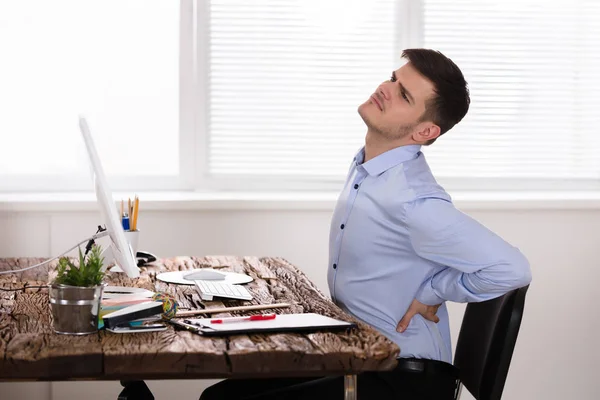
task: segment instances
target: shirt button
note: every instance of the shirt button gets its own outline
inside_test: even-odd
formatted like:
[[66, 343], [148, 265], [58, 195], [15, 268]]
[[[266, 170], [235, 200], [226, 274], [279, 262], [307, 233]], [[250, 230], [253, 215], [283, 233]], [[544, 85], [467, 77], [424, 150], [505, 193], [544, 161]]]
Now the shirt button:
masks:
[[336, 269], [337, 268], [337, 264], [333, 264], [333, 269]]
[[343, 224], [341, 224], [340, 228], [343, 229], [344, 229], [345, 225]]
[[357, 185], [356, 183], [354, 186], [354, 189], [358, 189], [359, 187], [358, 183]]

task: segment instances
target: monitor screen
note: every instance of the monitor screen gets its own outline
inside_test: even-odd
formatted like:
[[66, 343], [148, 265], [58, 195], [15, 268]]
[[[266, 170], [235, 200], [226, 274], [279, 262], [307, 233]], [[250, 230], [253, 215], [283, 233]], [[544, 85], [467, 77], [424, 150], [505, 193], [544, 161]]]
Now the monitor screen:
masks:
[[[122, 224], [119, 218], [111, 190], [108, 185], [106, 177], [87, 122], [85, 118], [80, 117], [79, 122], [80, 128], [85, 144], [92, 172], [92, 177], [98, 204], [111, 240], [111, 250], [117, 265], [131, 278], [139, 277], [140, 273], [137, 264], [135, 255], [126, 239]], [[106, 264], [112, 261], [105, 259]]]

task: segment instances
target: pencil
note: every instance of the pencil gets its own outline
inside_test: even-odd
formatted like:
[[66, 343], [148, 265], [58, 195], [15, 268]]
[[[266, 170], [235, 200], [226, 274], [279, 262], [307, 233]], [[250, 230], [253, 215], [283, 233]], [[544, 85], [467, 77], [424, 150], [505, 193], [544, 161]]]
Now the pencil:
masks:
[[121, 213], [120, 217], [123, 218], [124, 216], [124, 202], [122, 198], [121, 203]]
[[133, 225], [132, 230], [135, 231], [137, 230], [137, 224], [139, 209], [139, 199], [136, 194], [133, 208]]
[[268, 304], [254, 305], [244, 306], [226, 307], [202, 309], [186, 311], [177, 311], [175, 318], [185, 317], [202, 314], [224, 313], [234, 311], [260, 310], [269, 309], [283, 308], [287, 308], [292, 305], [288, 303], [276, 303], [274, 304]]

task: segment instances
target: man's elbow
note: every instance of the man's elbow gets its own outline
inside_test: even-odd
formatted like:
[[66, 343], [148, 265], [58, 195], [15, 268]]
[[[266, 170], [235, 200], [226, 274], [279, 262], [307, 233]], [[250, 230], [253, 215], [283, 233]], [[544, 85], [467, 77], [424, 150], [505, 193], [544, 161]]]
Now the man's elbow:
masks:
[[512, 258], [511, 263], [511, 270], [512, 274], [511, 285], [515, 289], [523, 287], [529, 284], [532, 280], [532, 274], [530, 264], [526, 257], [520, 252], [516, 250], [516, 255]]

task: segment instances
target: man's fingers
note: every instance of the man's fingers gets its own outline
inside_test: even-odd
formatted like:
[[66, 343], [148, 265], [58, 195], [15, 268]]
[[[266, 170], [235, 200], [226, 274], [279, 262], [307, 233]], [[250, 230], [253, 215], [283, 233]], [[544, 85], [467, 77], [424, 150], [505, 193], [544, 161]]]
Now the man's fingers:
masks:
[[400, 321], [397, 326], [396, 330], [400, 333], [404, 332], [407, 328], [412, 318], [416, 313], [410, 308]]
[[438, 323], [440, 319], [439, 318], [436, 314], [432, 312], [428, 312], [428, 313], [423, 315], [424, 318], [428, 320], [433, 322]]

